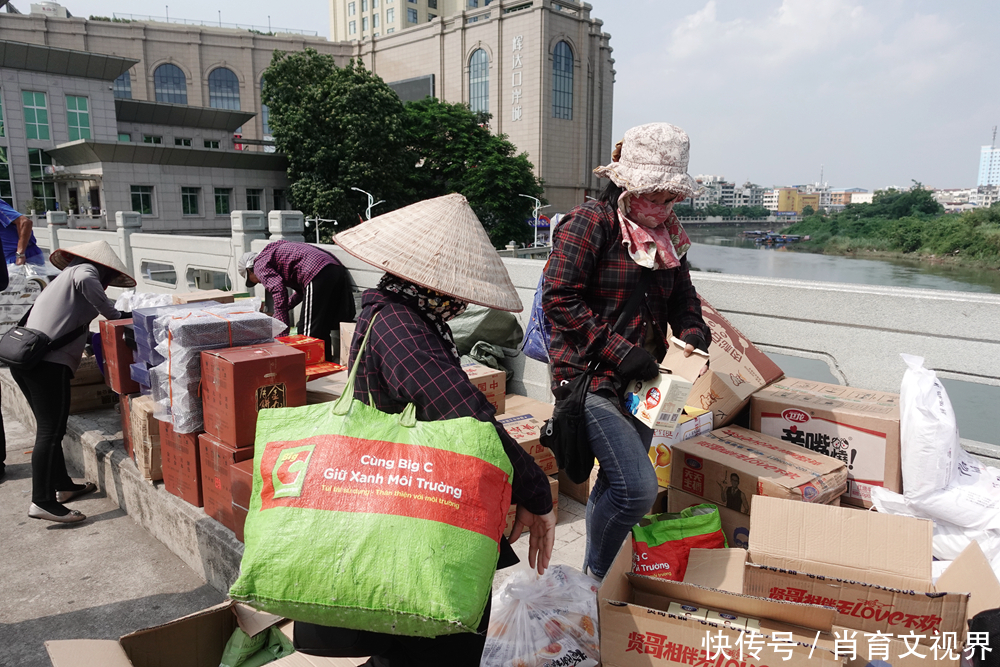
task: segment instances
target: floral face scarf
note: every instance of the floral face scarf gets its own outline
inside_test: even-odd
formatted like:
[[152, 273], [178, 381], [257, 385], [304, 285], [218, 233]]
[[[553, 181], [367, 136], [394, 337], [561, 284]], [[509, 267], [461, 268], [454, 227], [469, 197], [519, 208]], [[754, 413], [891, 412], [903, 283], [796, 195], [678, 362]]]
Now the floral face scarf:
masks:
[[690, 247], [691, 242], [676, 216], [672, 211], [674, 201], [661, 205], [650, 201], [641, 196], [625, 191], [618, 200], [618, 216], [623, 238], [623, 244], [631, 257], [638, 265], [655, 270], [676, 268]]
[[415, 284], [392, 274], [387, 273], [379, 282], [377, 289], [393, 296], [395, 300], [414, 309], [434, 326], [443, 339], [450, 344], [454, 356], [457, 360], [460, 356], [449, 327], [446, 322], [466, 311], [468, 303]]

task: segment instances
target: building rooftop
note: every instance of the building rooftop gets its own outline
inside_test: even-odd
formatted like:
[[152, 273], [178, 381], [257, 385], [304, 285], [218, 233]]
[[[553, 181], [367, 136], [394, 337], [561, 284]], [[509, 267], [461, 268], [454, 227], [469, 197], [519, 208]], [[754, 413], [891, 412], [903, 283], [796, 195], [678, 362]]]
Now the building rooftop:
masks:
[[140, 61], [132, 59], [27, 43], [0, 40], [0, 67], [76, 77], [113, 81]]

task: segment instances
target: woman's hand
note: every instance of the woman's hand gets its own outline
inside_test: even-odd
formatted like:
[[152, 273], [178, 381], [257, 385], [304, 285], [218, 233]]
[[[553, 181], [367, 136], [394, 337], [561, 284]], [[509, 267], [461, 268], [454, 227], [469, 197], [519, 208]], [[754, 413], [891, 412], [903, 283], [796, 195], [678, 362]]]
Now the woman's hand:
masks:
[[519, 504], [516, 511], [515, 521], [512, 527], [509, 541], [512, 545], [520, 536], [524, 527], [529, 528], [529, 538], [528, 561], [531, 568], [536, 569], [539, 575], [543, 574], [549, 565], [554, 542], [554, 534], [556, 522], [555, 514], [551, 511], [544, 515], [535, 515]]

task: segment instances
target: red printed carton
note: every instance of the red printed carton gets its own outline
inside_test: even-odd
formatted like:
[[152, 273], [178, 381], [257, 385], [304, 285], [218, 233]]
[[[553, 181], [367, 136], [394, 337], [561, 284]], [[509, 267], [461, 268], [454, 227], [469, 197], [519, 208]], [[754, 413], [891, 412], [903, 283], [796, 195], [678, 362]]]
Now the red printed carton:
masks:
[[502, 370], [497, 370], [481, 364], [470, 362], [461, 366], [475, 386], [485, 395], [487, 399], [496, 409], [496, 414], [501, 414], [505, 412], [506, 373]]

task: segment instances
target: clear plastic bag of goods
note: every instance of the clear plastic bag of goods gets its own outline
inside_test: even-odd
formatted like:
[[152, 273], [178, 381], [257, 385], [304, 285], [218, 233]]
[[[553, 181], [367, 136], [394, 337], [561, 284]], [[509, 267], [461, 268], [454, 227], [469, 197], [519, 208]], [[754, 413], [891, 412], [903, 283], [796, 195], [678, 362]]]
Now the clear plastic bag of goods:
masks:
[[158, 307], [172, 304], [172, 299], [170, 294], [159, 294], [139, 292], [132, 290], [126, 290], [120, 295], [115, 304], [115, 308], [120, 311], [126, 311], [130, 312], [142, 308]]
[[554, 565], [541, 577], [529, 570], [521, 570], [513, 574], [493, 598], [491, 616], [481, 666], [486, 667], [594, 667], [600, 663], [598, 629], [597, 582], [567, 565]]

